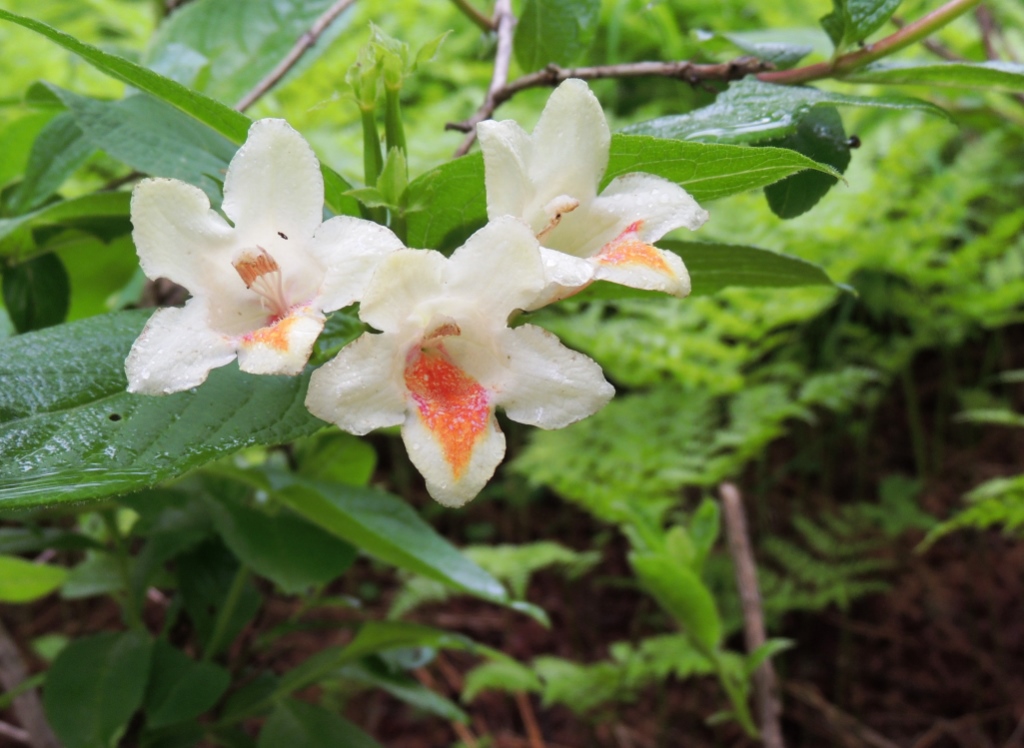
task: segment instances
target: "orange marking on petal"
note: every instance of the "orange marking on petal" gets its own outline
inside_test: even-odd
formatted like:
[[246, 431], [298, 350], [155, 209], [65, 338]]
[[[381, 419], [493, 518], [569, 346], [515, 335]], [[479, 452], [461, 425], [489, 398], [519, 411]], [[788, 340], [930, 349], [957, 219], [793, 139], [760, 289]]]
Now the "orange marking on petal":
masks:
[[290, 346], [289, 334], [292, 327], [298, 320], [298, 315], [291, 315], [283, 318], [272, 320], [270, 324], [246, 334], [242, 337], [243, 343], [248, 346], [261, 345], [270, 347], [280, 351], [287, 351]]
[[638, 233], [642, 224], [641, 220], [631, 224], [616, 238], [604, 246], [594, 259], [601, 265], [610, 266], [641, 265], [671, 276], [672, 271], [657, 248], [640, 240]]
[[492, 410], [487, 390], [450, 361], [441, 349], [436, 348], [426, 351], [418, 352], [405, 368], [405, 384], [416, 403], [420, 418], [440, 444], [445, 459], [451, 467], [455, 478], [460, 478], [468, 466], [475, 446], [489, 429]]

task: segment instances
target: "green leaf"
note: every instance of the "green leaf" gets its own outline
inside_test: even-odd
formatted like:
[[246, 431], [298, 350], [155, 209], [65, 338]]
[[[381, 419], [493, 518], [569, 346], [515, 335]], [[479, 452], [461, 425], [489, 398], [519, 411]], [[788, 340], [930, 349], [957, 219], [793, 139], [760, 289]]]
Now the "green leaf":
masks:
[[[686, 142], [643, 135], [614, 134], [612, 138], [609, 162], [603, 184], [622, 174], [640, 171], [655, 174], [681, 185], [701, 203], [763, 186], [805, 169], [813, 169], [834, 174], [831, 168], [792, 151], [772, 148], [754, 149], [731, 145]], [[440, 249], [451, 252], [487, 222], [483, 159], [478, 153], [449, 162], [418, 177], [408, 187], [408, 246]]]
[[[785, 69], [793, 66], [809, 54], [814, 51], [814, 45], [797, 42], [768, 39], [766, 31], [724, 33], [721, 36], [743, 51], [764, 61], [772, 63], [777, 69]], [[788, 30], [773, 30], [777, 36], [782, 37]]]
[[324, 432], [296, 445], [296, 458], [299, 473], [309, 479], [340, 483], [357, 486], [366, 486], [372, 477], [377, 463], [377, 454], [373, 447], [361, 438], [339, 431]]
[[149, 672], [151, 643], [147, 636], [141, 632], [104, 633], [74, 640], [61, 651], [48, 672], [43, 695], [43, 704], [51, 727], [66, 748], [107, 748], [116, 745], [133, 713], [141, 705]]
[[38, 564], [14, 556], [0, 556], [0, 602], [11, 603], [25, 603], [46, 596], [58, 588], [67, 577], [67, 570], [61, 567]]
[[[233, 0], [197, 0], [179, 8], [159, 27], [144, 58], [146, 66], [163, 73], [185, 85], [232, 105], [271, 72], [292, 48], [297, 40], [331, 4], [333, 0], [247, 0], [243, 4]], [[349, 13], [343, 13], [318, 36], [316, 43], [305, 52], [288, 75], [293, 78], [314, 63], [348, 24]], [[183, 58], [191, 64], [181, 65]]]
[[657, 175], [681, 185], [700, 203], [766, 186], [793, 174], [810, 170], [837, 176], [833, 168], [791, 150], [780, 148], [755, 149], [742, 146], [693, 142], [647, 136], [614, 134], [612, 140], [609, 163], [602, 185], [622, 174], [639, 171]]
[[98, 192], [71, 199], [50, 203], [34, 211], [14, 218], [0, 219], [0, 257], [28, 258], [35, 249], [35, 241], [24, 237], [24, 230], [52, 227], [80, 228], [107, 237], [130, 231], [129, 214], [130, 192]]
[[665, 610], [683, 626], [688, 635], [708, 651], [712, 652], [718, 649], [722, 638], [722, 625], [713, 596], [697, 574], [679, 564], [673, 558], [652, 554], [635, 554], [630, 555], [630, 561], [640, 580]]
[[629, 126], [622, 131], [628, 134], [651, 135], [657, 137], [699, 141], [749, 143], [782, 137], [795, 131], [799, 121], [813, 106], [832, 105], [870, 107], [900, 111], [919, 111], [947, 118], [946, 112], [933, 104], [913, 98], [892, 96], [872, 97], [849, 95], [802, 86], [781, 86], [748, 78], [734, 83], [710, 105], [685, 114], [671, 115]]
[[343, 683], [357, 683], [382, 690], [422, 712], [435, 715], [452, 722], [469, 723], [469, 716], [449, 699], [423, 685], [413, 678], [401, 671], [391, 672], [379, 658], [365, 658], [363, 662], [344, 667], [338, 671], [338, 680]]
[[251, 445], [281, 443], [312, 434], [324, 426], [303, 407], [308, 377], [247, 376], [232, 365], [212, 371], [208, 381], [193, 391], [160, 397], [128, 394], [122, 364], [145, 321], [147, 313], [127, 312], [101, 316], [0, 341], [0, 376], [7, 385], [0, 390], [0, 504], [7, 507], [43, 505], [109, 496], [150, 486]]
[[71, 114], [65, 112], [58, 115], [47, 124], [33, 144], [22, 180], [11, 199], [9, 207], [10, 212], [18, 214], [31, 210], [51, 196], [66, 180], [96, 149], [84, 136]]
[[227, 139], [168, 104], [143, 94], [135, 95], [120, 101], [105, 101], [80, 95], [51, 86], [69, 110], [78, 126], [93, 145], [134, 169], [153, 176], [176, 178], [199, 187], [218, 205], [221, 193], [220, 186], [236, 147]]
[[877, 30], [888, 21], [900, 4], [902, 0], [833, 0], [833, 11], [821, 19], [821, 24], [832, 40], [838, 53], [850, 44], [865, 41], [870, 34]]
[[911, 85], [957, 87], [982, 87], [1014, 92], [1024, 92], [1024, 64], [1004, 61], [973, 62], [919, 61], [885, 61], [859, 68], [843, 77], [847, 81], [859, 83], [876, 83], [894, 85]]
[[150, 676], [146, 689], [144, 706], [147, 728], [158, 728], [194, 719], [214, 706], [230, 684], [230, 675], [225, 669], [212, 663], [196, 662], [164, 640], [157, 640], [153, 649]]
[[467, 673], [461, 697], [465, 703], [471, 703], [483, 690], [498, 689], [507, 692], [539, 693], [543, 691], [543, 685], [537, 674], [530, 667], [515, 661], [496, 661], [483, 663]]
[[[851, 159], [848, 141], [839, 113], [833, 106], [821, 106], [813, 109], [801, 118], [796, 131], [780, 140], [767, 142], [781, 148], [791, 149], [816, 161], [834, 167], [839, 174], [845, 171]], [[788, 177], [764, 188], [771, 211], [781, 218], [788, 219], [801, 215], [811, 209], [838, 181], [837, 177], [813, 171], [805, 171]]]
[[[176, 558], [176, 568], [178, 585], [185, 609], [194, 626], [207, 658], [217, 655], [227, 647], [256, 614], [261, 605], [261, 596], [252, 583], [249, 575], [219, 540], [214, 539], [203, 543]], [[218, 633], [217, 629], [222, 611], [230, 606], [230, 613]], [[216, 631], [218, 641], [211, 641]]]
[[[44, 111], [33, 111], [4, 124], [0, 129], [0, 142], [4, 143], [5, 157], [0, 160], [0, 187], [4, 187], [25, 172], [33, 145], [47, 125], [54, 117], [54, 111], [42, 110]], [[16, 210], [11, 212], [21, 212]]]
[[270, 579], [287, 594], [301, 594], [316, 586], [324, 584], [341, 575], [355, 559], [356, 549], [331, 534], [285, 510], [273, 515], [226, 500], [220, 501], [211, 500], [209, 504], [217, 530], [234, 554], [257, 573]]
[[71, 570], [61, 590], [61, 597], [68, 600], [80, 599], [100, 595], [105, 595], [122, 591], [125, 585], [123, 570], [116, 557], [107, 552], [91, 552], [86, 555], [85, 559]]
[[517, 22], [514, 39], [514, 49], [517, 61], [524, 71], [534, 71], [553, 63], [564, 66], [573, 64], [589, 47], [593, 39], [600, 13], [601, 0], [526, 0]]
[[56, 254], [48, 253], [2, 269], [2, 281], [3, 303], [17, 332], [23, 333], [60, 324], [66, 318], [70, 303], [70, 281], [63, 263]]
[[264, 725], [257, 744], [258, 748], [359, 748], [381, 748], [380, 744], [354, 725], [336, 713], [308, 703], [288, 698], [278, 704]]
[[383, 561], [445, 583], [476, 596], [499, 603], [509, 603], [506, 590], [499, 582], [465, 557], [419, 516], [404, 500], [376, 490], [300, 479], [295, 479], [278, 485], [275, 495], [294, 510], [319, 526]]
[[[33, 19], [0, 9], [0, 20], [6, 20], [38, 33], [82, 58], [102, 72], [172, 105], [200, 121], [238, 145], [244, 142], [251, 120], [242, 114], [207, 96], [191, 90], [177, 82], [121, 57], [108, 53]], [[321, 164], [325, 182], [325, 199], [331, 209], [340, 214], [359, 215], [359, 207], [357, 202], [343, 195], [351, 186], [342, 177], [325, 165]]]
[[[682, 256], [691, 278], [692, 296], [711, 295], [726, 287], [777, 288], [820, 285], [836, 286], [821, 267], [800, 258], [755, 247], [721, 244], [662, 240], [657, 243], [659, 247], [675, 252]], [[664, 295], [655, 292], [635, 289], [615, 284], [599, 281], [571, 298], [577, 300], [659, 297]]]

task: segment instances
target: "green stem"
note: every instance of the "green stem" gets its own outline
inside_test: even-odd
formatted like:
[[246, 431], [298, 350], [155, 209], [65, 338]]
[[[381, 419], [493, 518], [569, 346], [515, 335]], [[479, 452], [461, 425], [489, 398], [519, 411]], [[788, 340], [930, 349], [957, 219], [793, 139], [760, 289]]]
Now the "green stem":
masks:
[[105, 510], [100, 513], [113, 544], [119, 572], [123, 586], [121, 597], [121, 603], [127, 625], [133, 630], [144, 630], [140, 612], [131, 593], [132, 587], [128, 550], [118, 527], [114, 510]]
[[491, 20], [480, 11], [467, 0], [452, 0], [453, 3], [472, 21], [484, 32], [489, 32], [494, 31], [494, 26]]
[[863, 66], [901, 50], [923, 39], [980, 4], [981, 0], [952, 0], [943, 6], [877, 42], [857, 51], [842, 55], [832, 60], [789, 70], [762, 73], [757, 76], [761, 81], [783, 84], [798, 84], [831, 77], [839, 77]]
[[363, 133], [364, 181], [367, 187], [375, 187], [383, 167], [383, 159], [381, 151], [380, 140], [375, 118], [375, 107], [361, 107], [361, 117]]
[[401, 116], [400, 95], [400, 87], [393, 88], [385, 84], [385, 135], [387, 148], [389, 152], [394, 148], [398, 148], [404, 155], [407, 150], [403, 124]]
[[227, 631], [235, 611], [240, 600], [249, 576], [248, 566], [241, 563], [223, 604], [218, 612], [212, 633], [201, 658], [203, 662], [208, 662], [216, 654]]

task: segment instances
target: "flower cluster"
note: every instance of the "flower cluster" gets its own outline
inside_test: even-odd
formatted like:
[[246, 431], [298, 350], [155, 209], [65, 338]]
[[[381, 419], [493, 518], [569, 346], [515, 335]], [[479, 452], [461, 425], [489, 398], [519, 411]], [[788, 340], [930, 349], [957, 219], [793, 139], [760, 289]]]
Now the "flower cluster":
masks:
[[163, 277], [185, 286], [193, 296], [184, 307], [156, 311], [125, 361], [130, 391], [147, 394], [175, 393], [201, 384], [212, 370], [237, 358], [241, 370], [253, 373], [294, 375], [303, 370], [328, 313], [358, 301], [360, 319], [378, 332], [363, 334], [312, 375], [306, 405], [313, 414], [358, 435], [386, 426], [399, 426], [410, 458], [425, 478], [430, 495], [445, 505], [461, 506], [482, 490], [504, 455], [505, 443], [494, 414], [499, 405], [513, 421], [549, 429], [562, 427], [595, 413], [615, 392], [594, 361], [563, 346], [553, 335], [533, 325], [508, 326], [511, 316], [571, 295], [598, 279], [685, 296], [690, 282], [681, 258], [649, 244], [677, 227], [698, 228], [708, 216], [682, 188], [646, 173], [618, 176], [597, 194], [608, 160], [610, 133], [599, 103], [582, 81], [568, 80], [555, 90], [531, 136], [512, 121], [480, 123], [478, 132], [484, 157], [489, 222], [448, 258], [432, 249], [406, 249], [395, 235], [378, 224], [350, 217], [323, 218], [323, 181], [316, 157], [301, 136], [281, 120], [258, 120], [229, 166], [224, 184], [223, 219], [201, 190], [173, 179], [146, 179], [136, 187], [132, 200], [133, 235], [143, 270], [152, 279]]

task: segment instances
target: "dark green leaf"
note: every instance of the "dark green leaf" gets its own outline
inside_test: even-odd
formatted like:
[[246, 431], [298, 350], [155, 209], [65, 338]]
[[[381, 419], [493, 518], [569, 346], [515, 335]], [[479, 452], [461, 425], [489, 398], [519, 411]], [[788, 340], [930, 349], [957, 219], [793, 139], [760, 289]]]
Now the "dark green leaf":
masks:
[[158, 728], [194, 719], [214, 706], [229, 684], [230, 676], [226, 670], [212, 663], [196, 662], [164, 640], [159, 640], [154, 644], [149, 681], [145, 692], [146, 728]]
[[465, 557], [434, 530], [403, 500], [377, 490], [297, 479], [281, 485], [275, 494], [301, 515], [355, 546], [386, 562], [442, 582], [479, 597], [501, 603], [508, 603], [507, 592], [499, 582]]
[[[828, 286], [835, 285], [821, 267], [802, 259], [756, 247], [668, 240], [657, 241], [659, 247], [673, 251], [682, 256], [691, 278], [693, 296], [710, 295], [726, 287], [759, 287], [776, 288], [819, 285]], [[661, 296], [655, 292], [639, 290], [604, 282], [597, 282], [581, 293], [570, 298], [578, 300]]]
[[902, 0], [833, 0], [833, 11], [821, 19], [821, 23], [832, 40], [837, 50], [841, 50], [851, 44], [865, 41], [868, 36], [885, 24], [899, 6]]
[[[250, 0], [240, 3], [235, 0], [195, 0], [177, 10], [159, 28], [145, 56], [146, 65], [186, 85], [232, 105], [264, 78], [289, 52], [297, 40], [331, 4], [334, 0]], [[288, 75], [293, 76], [308, 68], [331, 44], [334, 39], [347, 25], [348, 14], [343, 14], [317, 37], [317, 42], [300, 59]]]
[[[801, 119], [795, 132], [778, 141], [767, 141], [771, 145], [791, 149], [816, 161], [833, 167], [840, 173], [844, 173], [850, 161], [850, 149], [840, 115], [833, 106], [815, 107]], [[805, 171], [790, 176], [765, 188], [765, 194], [772, 211], [778, 216], [785, 219], [794, 218], [811, 209], [839, 180], [835, 177], [815, 171]]]
[[145, 634], [138, 632], [108, 632], [74, 640], [63, 649], [49, 670], [43, 694], [43, 703], [50, 725], [66, 748], [104, 748], [115, 745], [132, 715], [141, 704], [145, 690], [150, 663], [151, 642]]
[[[0, 20], [7, 20], [37, 33], [79, 56], [102, 72], [172, 105], [210, 127], [236, 144], [244, 143], [251, 120], [242, 114], [211, 98], [189, 89], [177, 82], [120, 57], [103, 51], [36, 20], [0, 9]], [[322, 164], [325, 182], [325, 199], [331, 209], [340, 214], [359, 215], [358, 202], [343, 195], [351, 186], [334, 171]]]
[[35, 249], [35, 241], [29, 236], [26, 240], [24, 232], [28, 229], [39, 229], [55, 227], [79, 228], [108, 238], [130, 230], [129, 216], [130, 192], [113, 192], [98, 192], [67, 200], [50, 203], [34, 211], [14, 218], [0, 219], [0, 256], [29, 257]]
[[479, 152], [454, 160], [421, 175], [410, 183], [407, 194], [409, 209], [407, 220], [407, 242], [410, 247], [436, 249], [449, 252], [461, 245], [468, 237], [487, 222], [483, 159]]
[[233, 364], [212, 372], [208, 381], [193, 391], [162, 397], [127, 394], [123, 362], [148, 313], [124, 312], [89, 319], [0, 341], [0, 377], [8, 385], [0, 389], [0, 503], [7, 507], [40, 505], [108, 496], [148, 487], [251, 445], [280, 443], [311, 434], [324, 426], [303, 407], [307, 377], [254, 376], [239, 372]]
[[177, 178], [202, 188], [216, 205], [220, 199], [220, 186], [236, 147], [229, 140], [170, 105], [143, 94], [135, 95], [120, 101], [103, 101], [51, 87], [68, 108], [78, 126], [93, 145], [134, 169], [153, 176]]
[[61, 260], [56, 254], [48, 253], [2, 269], [2, 283], [3, 301], [9, 316], [17, 332], [23, 333], [60, 324], [66, 318], [70, 302], [70, 283], [67, 272]]
[[631, 554], [630, 561], [640, 580], [665, 610], [682, 625], [689, 636], [706, 650], [712, 652], [720, 646], [722, 635], [722, 625], [713, 596], [707, 587], [693, 571], [680, 565], [673, 558], [651, 554]]
[[976, 62], [914, 61], [886, 61], [859, 68], [843, 78], [852, 82], [908, 85], [993, 88], [1007, 91], [1024, 92], [1024, 64], [1004, 61]]
[[347, 666], [339, 670], [337, 674], [340, 682], [355, 682], [383, 690], [395, 698], [406, 703], [423, 712], [435, 715], [452, 722], [469, 723], [469, 716], [450, 700], [420, 683], [402, 671], [392, 672], [382, 663], [381, 658], [367, 658], [361, 663]]
[[[176, 567], [179, 588], [185, 609], [195, 628], [204, 650], [211, 649], [209, 656], [215, 656], [228, 646], [254, 616], [260, 607], [261, 597], [249, 579], [243, 579], [239, 588], [238, 573], [246, 574], [238, 562], [218, 540], [205, 542], [177, 558]], [[212, 641], [220, 613], [233, 594], [237, 596], [216, 642]]]
[[666, 116], [627, 127], [623, 133], [698, 141], [749, 143], [782, 137], [795, 131], [798, 122], [812, 107], [826, 105], [871, 107], [901, 111], [919, 111], [949, 118], [943, 109], [922, 100], [895, 96], [873, 97], [848, 95], [802, 86], [781, 86], [748, 78], [734, 83], [709, 106], [684, 114]]
[[381, 748], [380, 744], [354, 725], [335, 713], [308, 703], [292, 699], [287, 699], [279, 703], [264, 725], [259, 737], [258, 748], [355, 748]]
[[11, 199], [9, 209], [12, 213], [19, 214], [35, 208], [54, 193], [75, 170], [91, 155], [95, 148], [84, 136], [70, 113], [61, 113], [47, 124], [33, 144], [22, 180]]
[[341, 575], [355, 559], [356, 549], [331, 534], [285, 510], [273, 516], [261, 511], [226, 500], [209, 502], [217, 530], [234, 554], [257, 573], [272, 580], [287, 594], [298, 594], [325, 583]]
[[[4, 187], [24, 173], [34, 142], [54, 116], [54, 111], [45, 109], [26, 114], [4, 124], [0, 129], [0, 142], [4, 143], [5, 151], [4, 159], [0, 159], [0, 187]], [[8, 199], [14, 196], [9, 195]]]
[[517, 62], [526, 71], [534, 71], [553, 63], [564, 66], [573, 64], [589, 47], [595, 32], [600, 11], [600, 0], [526, 0], [518, 19], [514, 39], [514, 49]]
[[827, 164], [821, 164], [801, 154], [783, 148], [757, 149], [742, 146], [682, 141], [648, 136], [615, 134], [612, 139], [609, 164], [603, 181], [604, 185], [617, 175], [639, 171], [657, 175], [683, 186], [700, 203], [766, 186], [795, 173], [810, 170], [835, 175], [835, 171]]

